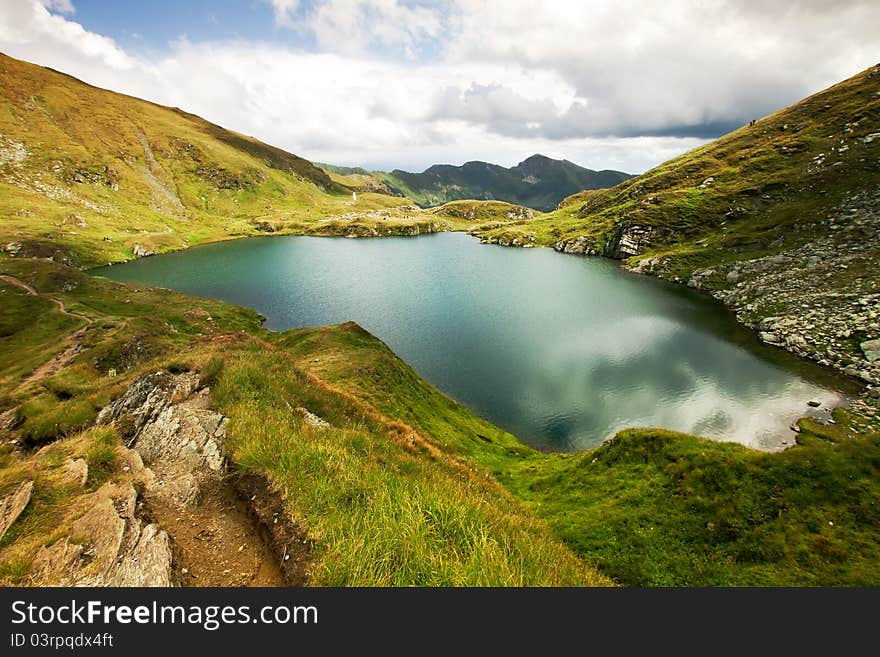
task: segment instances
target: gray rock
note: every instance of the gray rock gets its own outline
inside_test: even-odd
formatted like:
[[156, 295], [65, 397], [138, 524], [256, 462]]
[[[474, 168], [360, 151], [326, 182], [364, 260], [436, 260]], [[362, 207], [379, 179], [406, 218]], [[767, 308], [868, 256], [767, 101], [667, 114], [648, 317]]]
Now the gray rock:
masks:
[[27, 481], [20, 484], [0, 502], [0, 540], [24, 510], [28, 504], [31, 498], [33, 489], [33, 481]]
[[866, 341], [861, 343], [860, 347], [866, 359], [870, 362], [875, 362], [880, 360], [880, 339]]
[[698, 289], [702, 289], [704, 279], [715, 274], [715, 269], [709, 268], [698, 269], [693, 272], [687, 283], [688, 287]]
[[565, 253], [573, 254], [596, 255], [597, 251], [591, 246], [586, 236], [579, 236], [571, 240], [565, 241], [559, 241], [554, 245], [555, 250]]
[[169, 536], [154, 524], [145, 524], [135, 516], [137, 493], [132, 485], [120, 486], [108, 483], [90, 496], [87, 512], [72, 524], [69, 535], [38, 551], [33, 561], [34, 577], [37, 584], [59, 586], [170, 586], [172, 582], [172, 551]]
[[303, 407], [298, 407], [296, 410], [302, 415], [306, 423], [312, 427], [322, 429], [331, 428], [331, 425], [327, 421], [312, 413], [307, 409]]
[[98, 415], [98, 423], [121, 422], [127, 424], [131, 435], [128, 445], [145, 461], [154, 477], [145, 488], [147, 497], [157, 496], [177, 507], [182, 508], [198, 504], [201, 494], [201, 481], [225, 474], [227, 466], [225, 452], [227, 420], [223, 415], [209, 409], [208, 390], [196, 394], [199, 378], [198, 373], [171, 374], [164, 371], [158, 371], [135, 381], [121, 397], [104, 408]]
[[157, 253], [156, 249], [144, 246], [139, 243], [135, 243], [132, 248], [133, 254], [137, 257], [146, 257], [154, 255]]
[[85, 487], [88, 477], [88, 466], [85, 460], [81, 458], [73, 459], [68, 458], [63, 465], [63, 473], [74, 483], [80, 487]]
[[777, 333], [769, 332], [765, 331], [761, 331], [759, 334], [759, 339], [766, 343], [773, 345], [782, 345], [783, 343]]

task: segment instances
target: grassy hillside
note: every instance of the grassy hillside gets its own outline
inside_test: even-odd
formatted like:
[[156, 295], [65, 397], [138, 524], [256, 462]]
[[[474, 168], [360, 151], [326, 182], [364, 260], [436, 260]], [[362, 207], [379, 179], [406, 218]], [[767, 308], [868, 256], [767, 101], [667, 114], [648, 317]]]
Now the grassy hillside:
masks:
[[376, 188], [381, 184], [391, 193], [406, 195], [423, 208], [434, 207], [455, 200], [496, 200], [524, 206], [540, 211], [553, 210], [562, 199], [578, 190], [610, 187], [630, 177], [629, 174], [610, 170], [594, 171], [565, 160], [556, 160], [535, 154], [512, 168], [476, 161], [460, 166], [446, 165], [434, 165], [419, 174], [398, 170], [387, 172], [368, 172], [359, 168], [322, 166], [344, 184], [361, 184], [368, 188]]
[[[770, 252], [784, 244], [789, 245], [815, 237], [817, 231], [829, 231], [821, 219], [849, 193], [879, 184], [880, 136], [880, 69], [874, 67], [799, 103], [731, 133], [606, 190], [586, 190], [565, 198], [557, 211], [547, 214], [524, 229], [540, 244], [565, 246], [582, 237], [591, 252], [612, 256], [668, 256], [663, 271], [686, 278], [695, 266], [724, 259], [740, 259]], [[623, 235], [640, 243], [620, 245]]]
[[299, 230], [326, 231], [318, 220], [352, 212], [365, 213], [402, 206], [407, 201], [384, 194], [360, 194], [356, 204], [351, 203], [351, 190], [332, 181], [325, 172], [304, 159], [220, 127], [185, 112], [92, 87], [72, 77], [0, 55], [0, 243], [17, 243], [16, 255], [53, 256], [83, 267], [128, 259], [139, 253], [183, 248], [190, 244], [263, 232], [283, 231], [291, 223]]

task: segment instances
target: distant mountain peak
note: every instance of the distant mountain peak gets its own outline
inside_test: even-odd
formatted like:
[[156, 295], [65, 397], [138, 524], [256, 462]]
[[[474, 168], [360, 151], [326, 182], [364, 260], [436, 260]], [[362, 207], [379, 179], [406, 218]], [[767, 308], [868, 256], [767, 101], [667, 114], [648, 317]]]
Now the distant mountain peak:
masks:
[[540, 154], [533, 154], [524, 160], [520, 162], [517, 166], [521, 166], [527, 164], [537, 163], [558, 162], [563, 162], [566, 160], [556, 160], [547, 156]]
[[447, 164], [430, 166], [421, 173], [411, 173], [399, 170], [377, 174], [390, 189], [407, 196], [423, 207], [431, 207], [455, 200], [478, 199], [496, 199], [544, 211], [555, 209], [560, 201], [571, 194], [587, 189], [598, 189], [611, 187], [631, 177], [629, 174], [615, 171], [594, 171], [565, 160], [557, 160], [541, 154], [533, 154], [515, 166], [509, 168], [477, 160], [457, 166]]

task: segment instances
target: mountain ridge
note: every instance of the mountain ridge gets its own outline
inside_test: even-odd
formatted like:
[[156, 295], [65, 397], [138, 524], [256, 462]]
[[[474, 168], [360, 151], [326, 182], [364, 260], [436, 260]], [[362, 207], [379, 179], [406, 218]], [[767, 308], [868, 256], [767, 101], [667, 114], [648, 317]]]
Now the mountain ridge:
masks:
[[451, 201], [468, 200], [496, 200], [524, 206], [543, 212], [555, 209], [564, 198], [577, 191], [610, 187], [631, 177], [631, 174], [613, 170], [594, 170], [583, 167], [568, 160], [558, 160], [539, 154], [533, 154], [510, 168], [480, 160], [472, 160], [459, 165], [437, 163], [418, 173], [397, 169], [390, 171], [368, 171], [361, 167], [340, 167], [324, 164], [318, 164], [327, 171], [343, 176], [370, 176], [384, 184], [390, 193], [406, 196], [424, 208], [435, 207]]

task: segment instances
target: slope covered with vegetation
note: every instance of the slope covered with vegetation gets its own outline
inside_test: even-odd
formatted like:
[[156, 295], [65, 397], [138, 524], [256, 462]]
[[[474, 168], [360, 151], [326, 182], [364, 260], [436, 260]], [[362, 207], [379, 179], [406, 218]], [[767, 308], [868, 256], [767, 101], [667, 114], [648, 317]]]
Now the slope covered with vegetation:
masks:
[[304, 159], [220, 127], [185, 112], [92, 87], [66, 75], [0, 55], [0, 242], [16, 244], [17, 255], [53, 256], [81, 266], [104, 264], [158, 251], [183, 248], [195, 243], [285, 229], [288, 223], [318, 232], [326, 229], [318, 220], [354, 211], [367, 213], [406, 204], [405, 200], [382, 194], [361, 194], [353, 205], [350, 190], [332, 181], [325, 172]]

